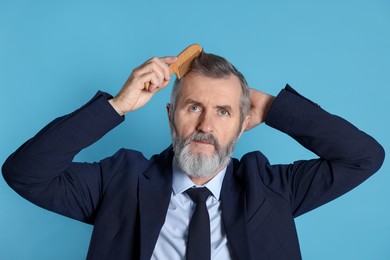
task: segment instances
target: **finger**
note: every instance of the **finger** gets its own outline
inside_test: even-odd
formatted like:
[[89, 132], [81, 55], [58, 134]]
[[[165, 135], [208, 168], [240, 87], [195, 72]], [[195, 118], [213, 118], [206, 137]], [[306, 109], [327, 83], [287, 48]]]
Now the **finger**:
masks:
[[[145, 63], [136, 68], [132, 73], [134, 77], [140, 79], [141, 77], [145, 79], [150, 79], [142, 83], [145, 89], [149, 91], [153, 91], [157, 88], [162, 88], [169, 84], [170, 78], [170, 70], [167, 64], [171, 64], [177, 60], [177, 57], [173, 56], [169, 56], [161, 58], [153, 57], [145, 62]], [[153, 82], [151, 82], [152, 76], [151, 74], [154, 74], [153, 78]]]
[[160, 83], [164, 80], [166, 76], [165, 73], [166, 75], [165, 69], [166, 71], [166, 66], [165, 64], [161, 64], [157, 62], [154, 62], [156, 63], [151, 64], [151, 73], [154, 73]]
[[160, 58], [154, 57], [145, 62], [145, 65], [152, 64], [156, 64], [160, 66], [160, 67], [163, 71], [166, 78], [168, 78], [170, 77], [168, 64], [169, 65], [177, 61], [177, 57], [175, 56], [166, 56], [168, 57], [164, 57]]
[[167, 81], [169, 81], [171, 76], [170, 70], [168, 65], [169, 65], [177, 61], [177, 57], [173, 56], [167, 56], [169, 57], [165, 57], [161, 58], [157, 61], [156, 62], [160, 67], [164, 75], [164, 79]]
[[167, 57], [159, 59], [160, 58], [155, 57], [150, 60], [150, 66], [152, 66], [153, 71], [155, 71], [162, 80], [170, 80], [170, 70], [168, 66], [168, 62], [169, 63], [176, 60], [176, 57], [170, 57], [172, 56], [168, 57]]
[[140, 67], [136, 69], [133, 73], [134, 78], [143, 79], [148, 79], [148, 81], [144, 82], [146, 89], [148, 89], [149, 82], [153, 74], [154, 80], [153, 84], [158, 85], [159, 85], [164, 81], [165, 77], [164, 70], [160, 67], [165, 65], [159, 65], [158, 62], [154, 61], [155, 60], [151, 60], [147, 62], [147, 63]]
[[150, 84], [149, 91], [152, 92], [159, 86], [160, 86], [162, 82], [160, 78], [155, 74], [153, 74], [151, 75]]
[[162, 89], [167, 81], [161, 79], [156, 73], [152, 72], [147, 74], [142, 78], [142, 81], [144, 81], [144, 87], [146, 91], [151, 92], [155, 92], [158, 90]]
[[169, 83], [169, 81], [165, 80], [160, 84], [161, 85], [151, 87], [149, 87], [153, 85], [148, 85], [148, 87], [146, 89], [149, 91], [154, 93], [161, 90], [166, 87]]
[[177, 57], [175, 56], [168, 56], [160, 58], [161, 61], [167, 64], [171, 64], [177, 61]]

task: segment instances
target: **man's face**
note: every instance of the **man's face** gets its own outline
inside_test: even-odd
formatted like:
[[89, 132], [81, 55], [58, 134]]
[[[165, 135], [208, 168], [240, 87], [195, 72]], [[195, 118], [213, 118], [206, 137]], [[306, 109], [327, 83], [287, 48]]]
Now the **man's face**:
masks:
[[[194, 167], [202, 168], [203, 164], [212, 172], [207, 172], [207, 169], [200, 169], [201, 173], [186, 173], [193, 177], [205, 177], [214, 174], [226, 165], [229, 160], [235, 144], [246, 125], [248, 120], [245, 120], [243, 126], [240, 125], [240, 103], [242, 92], [240, 83], [237, 77], [233, 75], [227, 78], [216, 79], [198, 75], [193, 73], [189, 73], [184, 80], [181, 91], [176, 104], [174, 115], [170, 115], [171, 124], [175, 154], [180, 166], [180, 160], [179, 155], [184, 160], [190, 156]], [[171, 113], [170, 106], [167, 111]], [[185, 154], [177, 154], [184, 151]], [[200, 174], [203, 176], [196, 176]]]

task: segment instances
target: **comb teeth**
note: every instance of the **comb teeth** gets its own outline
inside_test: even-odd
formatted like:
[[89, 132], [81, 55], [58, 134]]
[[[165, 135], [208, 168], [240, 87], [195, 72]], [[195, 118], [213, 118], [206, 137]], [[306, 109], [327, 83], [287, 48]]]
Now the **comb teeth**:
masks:
[[190, 70], [190, 67], [194, 59], [198, 56], [199, 56], [199, 53], [195, 53], [177, 68], [178, 69], [177, 78], [180, 79]]

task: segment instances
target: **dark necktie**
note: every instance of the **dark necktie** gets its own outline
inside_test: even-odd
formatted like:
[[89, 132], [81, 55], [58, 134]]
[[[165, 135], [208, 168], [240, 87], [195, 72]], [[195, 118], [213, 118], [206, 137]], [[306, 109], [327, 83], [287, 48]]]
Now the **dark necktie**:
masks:
[[204, 188], [191, 188], [185, 191], [197, 205], [190, 221], [187, 241], [186, 260], [206, 260], [210, 259], [211, 255], [210, 251], [210, 221], [206, 203], [207, 198], [212, 194], [207, 188], [203, 187]]

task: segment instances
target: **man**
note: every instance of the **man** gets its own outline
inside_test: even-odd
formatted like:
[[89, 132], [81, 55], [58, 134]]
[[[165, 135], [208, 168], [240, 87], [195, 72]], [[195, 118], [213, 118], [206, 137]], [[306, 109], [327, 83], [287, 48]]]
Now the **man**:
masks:
[[[183, 259], [189, 256], [187, 239], [192, 215], [199, 202], [193, 203], [188, 188], [206, 186], [211, 193], [205, 202], [209, 216], [210, 234], [206, 239], [211, 259], [301, 259], [294, 218], [330, 201], [357, 186], [380, 168], [384, 158], [384, 150], [375, 140], [346, 121], [323, 110], [288, 86], [275, 97], [249, 88], [243, 76], [229, 62], [218, 56], [204, 53], [194, 61], [188, 74], [180, 80], [176, 80], [172, 91], [171, 102], [167, 107], [172, 136], [172, 146], [149, 159], [136, 151], [123, 149], [98, 163], [77, 163], [71, 161], [78, 152], [96, 141], [124, 120], [122, 116], [145, 105], [170, 79], [167, 65], [175, 62], [176, 57], [153, 58], [134, 70], [120, 91], [114, 98], [100, 91], [92, 100], [75, 112], [55, 120], [10, 156], [3, 166], [3, 175], [8, 184], [22, 196], [40, 206], [72, 218], [95, 225], [87, 259]], [[235, 144], [243, 132], [263, 122], [291, 136], [308, 149], [318, 155], [318, 159], [298, 161], [288, 165], [271, 165], [260, 152], [250, 152], [239, 160], [230, 158]], [[148, 91], [145, 90], [145, 83], [150, 84]], [[201, 229], [199, 224], [194, 230]]]

